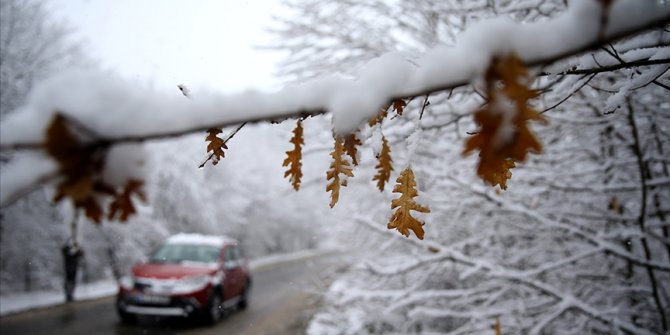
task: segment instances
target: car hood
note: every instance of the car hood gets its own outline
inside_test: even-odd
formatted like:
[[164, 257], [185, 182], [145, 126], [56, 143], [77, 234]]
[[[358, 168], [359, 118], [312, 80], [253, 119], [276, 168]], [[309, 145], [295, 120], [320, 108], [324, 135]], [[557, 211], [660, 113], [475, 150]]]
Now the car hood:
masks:
[[171, 279], [176, 279], [193, 276], [209, 274], [215, 273], [217, 268], [215, 264], [211, 265], [203, 264], [204, 265], [166, 264], [160, 264], [148, 263], [144, 264], [136, 265], [132, 270], [134, 276], [144, 278]]

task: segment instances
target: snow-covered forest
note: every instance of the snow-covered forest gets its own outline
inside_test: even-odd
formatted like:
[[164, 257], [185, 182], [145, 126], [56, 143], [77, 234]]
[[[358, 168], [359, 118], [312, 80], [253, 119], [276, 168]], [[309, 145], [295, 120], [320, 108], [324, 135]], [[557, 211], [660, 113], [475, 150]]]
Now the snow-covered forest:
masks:
[[[2, 175], [1, 268], [2, 292], [60, 285], [56, 277], [39, 275], [61, 272], [57, 249], [70, 233], [73, 217], [87, 256], [88, 277], [111, 275], [110, 263], [129, 264], [139, 259], [167, 235], [180, 231], [229, 234], [241, 240], [251, 256], [316, 247], [327, 240], [345, 241], [359, 259], [329, 287], [322, 307], [308, 325], [308, 334], [475, 334], [501, 332], [508, 334], [661, 334], [670, 331], [670, 157], [667, 153], [670, 142], [670, 3], [653, 0], [576, 1], [546, 0], [457, 1], [346, 1], [296, 0], [285, 3], [291, 10], [271, 24], [276, 43], [267, 47], [287, 52], [279, 73], [288, 86], [274, 94], [251, 91], [232, 96], [194, 89], [185, 94], [138, 87], [110, 73], [90, 70], [64, 73], [59, 62], [39, 67], [19, 63], [32, 58], [2, 53]], [[60, 191], [77, 204], [78, 194], [61, 181], [75, 178], [38, 149], [43, 145], [48, 152], [54, 111], [64, 113], [77, 139], [109, 156], [103, 167], [86, 170], [89, 178], [121, 188], [128, 179], [142, 177], [148, 202], [135, 202], [137, 213], [124, 224], [102, 219], [99, 225], [86, 218], [91, 203], [79, 202], [77, 217], [67, 201], [52, 206], [50, 199]], [[538, 141], [520, 155], [505, 157], [506, 167], [487, 174], [486, 149], [464, 156], [473, 138], [485, 138], [491, 123], [486, 111], [497, 116], [492, 143], [520, 143], [518, 134], [528, 126]], [[392, 226], [396, 203], [404, 171], [412, 171], [416, 189], [419, 226]], [[227, 143], [224, 156], [205, 163], [206, 129], [223, 127], [223, 137], [247, 122]], [[55, 40], [79, 68], [96, 69], [62, 32], [59, 37], [27, 44], [39, 50]], [[527, 81], [523, 99], [509, 96], [506, 70]], [[363, 144], [338, 156], [339, 136], [354, 136]], [[12, 21], [2, 17], [2, 46], [26, 41], [5, 33]], [[304, 147], [298, 151], [296, 119], [302, 119]], [[392, 170], [378, 159], [390, 153]], [[517, 116], [531, 109], [531, 116], [521, 124]], [[298, 152], [300, 170], [289, 152]], [[34, 189], [46, 181], [57, 187]], [[4, 0], [3, 7], [26, 2]], [[116, 102], [113, 114], [105, 103]], [[93, 190], [86, 197], [103, 198]], [[26, 18], [39, 25], [42, 18]]]
[[[292, 125], [248, 125], [230, 144], [231, 149], [226, 151], [226, 163], [197, 169], [206, 156], [204, 136], [199, 134], [149, 143], [144, 148], [147, 178], [146, 183], [147, 203], [139, 203], [138, 213], [125, 223], [107, 222], [97, 225], [80, 215], [76, 219], [69, 203], [53, 203], [54, 192], [51, 187], [35, 189], [8, 206], [2, 208], [0, 219], [0, 291], [4, 294], [62, 287], [63, 269], [60, 248], [74, 232], [85, 251], [82, 280], [87, 282], [122, 274], [162, 243], [167, 236], [179, 232], [193, 232], [231, 235], [242, 242], [249, 257], [254, 258], [269, 254], [316, 248], [324, 235], [332, 231], [326, 207], [315, 207], [310, 203], [315, 198], [327, 202], [327, 194], [297, 193], [277, 175], [283, 174], [281, 163], [286, 145], [284, 140]], [[50, 18], [46, 4], [38, 1], [11, 0], [2, 2], [0, 38], [2, 97], [0, 107], [3, 122], [22, 111], [16, 109], [25, 101], [31, 87], [43, 80], [68, 69], [94, 70], [98, 66], [81, 49], [71, 33], [71, 27]], [[304, 172], [313, 179], [327, 166], [327, 151], [306, 157], [314, 169], [314, 173]], [[2, 151], [3, 174], [11, 169], [11, 162], [23, 153]], [[307, 130], [307, 136], [319, 136], [318, 132]], [[13, 181], [3, 177], [3, 188]], [[183, 98], [176, 88], [174, 92]]]

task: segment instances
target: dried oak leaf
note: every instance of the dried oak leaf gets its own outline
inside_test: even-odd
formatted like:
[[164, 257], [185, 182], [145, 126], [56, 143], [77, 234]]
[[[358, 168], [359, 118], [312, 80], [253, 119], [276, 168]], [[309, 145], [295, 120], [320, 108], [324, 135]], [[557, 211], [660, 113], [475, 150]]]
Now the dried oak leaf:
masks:
[[224, 140], [216, 136], [223, 131], [217, 128], [212, 128], [207, 130], [207, 134], [206, 139], [209, 143], [207, 146], [207, 152], [211, 152], [213, 157], [212, 164], [214, 165], [218, 164], [219, 160], [225, 156], [224, 149], [228, 149]]
[[504, 58], [495, 58], [485, 74], [487, 104], [482, 108], [474, 113], [474, 120], [480, 127], [479, 132], [466, 141], [463, 156], [479, 149], [480, 160], [477, 171], [478, 175], [486, 182], [493, 186], [498, 185], [503, 191], [507, 187], [506, 182], [512, 175], [510, 169], [515, 167], [515, 162], [523, 162], [529, 152], [540, 153], [543, 147], [528, 127], [528, 120], [546, 121], [541, 115], [528, 105], [528, 100], [536, 97], [539, 93], [526, 87], [531, 79], [524, 65], [516, 55], [512, 54]]
[[136, 210], [132, 200], [132, 196], [135, 195], [144, 202], [146, 202], [146, 196], [143, 190], [143, 182], [135, 179], [131, 179], [126, 184], [122, 192], [116, 195], [110, 204], [109, 207], [108, 219], [113, 220], [118, 216], [121, 222], [125, 222], [132, 215], [136, 213]]
[[288, 177], [294, 189], [297, 191], [299, 190], [302, 176], [303, 175], [301, 169], [302, 165], [301, 161], [302, 155], [302, 146], [304, 143], [302, 122], [299, 119], [293, 132], [293, 135], [290, 141], [294, 145], [294, 149], [290, 151], [286, 151], [287, 156], [283, 162], [282, 166], [289, 166], [289, 169], [285, 171], [284, 178]]
[[378, 114], [372, 118], [368, 120], [368, 125], [371, 127], [381, 123], [384, 118], [388, 115], [388, 110], [391, 106], [390, 104], [381, 108]]
[[389, 181], [391, 173], [393, 170], [392, 163], [392, 159], [390, 153], [390, 148], [386, 139], [382, 134], [382, 149], [379, 155], [378, 159], [378, 163], [375, 167], [377, 170], [377, 174], [373, 177], [373, 181], [377, 180], [377, 186], [380, 191], [383, 191], [386, 183]]
[[418, 204], [413, 200], [418, 194], [416, 187], [415, 177], [413, 171], [408, 167], [402, 171], [396, 182], [397, 183], [394, 187], [393, 192], [401, 194], [399, 198], [392, 200], [391, 208], [395, 210], [387, 225], [388, 229], [396, 229], [404, 236], [409, 237], [410, 228], [421, 241], [424, 236], [423, 223], [411, 216], [411, 211], [415, 211], [423, 213], [430, 213], [430, 208]]
[[338, 201], [340, 186], [346, 186], [346, 179], [341, 179], [339, 175], [343, 175], [353, 177], [353, 172], [349, 162], [343, 157], [344, 153], [343, 139], [336, 137], [334, 142], [334, 148], [330, 156], [334, 159], [331, 163], [330, 168], [327, 172], [327, 180], [332, 180], [328, 185], [327, 183], [326, 191], [331, 193], [331, 200], [329, 205], [332, 209]]
[[398, 115], [402, 116], [406, 103], [403, 99], [396, 99], [392, 101], [393, 108]]
[[45, 152], [58, 163], [60, 180], [56, 187], [54, 201], [57, 202], [68, 197], [72, 202], [75, 208], [84, 210], [86, 215], [95, 222], [99, 223], [102, 217], [102, 210], [95, 193], [103, 194], [107, 189], [99, 180], [102, 168], [104, 155], [97, 151], [95, 147], [82, 144], [69, 128], [67, 118], [58, 112], [47, 129], [44, 146]]
[[358, 146], [362, 145], [361, 141], [357, 138], [355, 134], [350, 134], [345, 137], [344, 138], [344, 149], [346, 153], [352, 160], [353, 165], [356, 166], [359, 164], [357, 159], [358, 151]]

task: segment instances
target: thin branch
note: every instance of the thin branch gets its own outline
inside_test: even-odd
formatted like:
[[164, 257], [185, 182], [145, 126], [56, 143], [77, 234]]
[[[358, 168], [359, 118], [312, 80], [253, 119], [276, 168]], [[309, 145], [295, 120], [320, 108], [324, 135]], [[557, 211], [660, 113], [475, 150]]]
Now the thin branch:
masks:
[[[561, 100], [555, 104], [550, 107], [547, 108], [540, 112], [540, 114], [543, 114], [557, 107], [574, 95], [575, 93], [579, 91], [591, 81], [596, 75], [594, 72], [584, 83], [583, 83], [576, 89]], [[583, 75], [582, 79], [587, 76], [588, 75]]]
[[[670, 64], [670, 59], [664, 58], [666, 59], [647, 59], [628, 62], [621, 60], [623, 62], [615, 64], [606, 66], [599, 66], [594, 68], [578, 69], [573, 69], [564, 71], [556, 74], [563, 75], [585, 75], [601, 73], [606, 72], [610, 72], [626, 68], [631, 68], [654, 65], [666, 64]], [[547, 72], [542, 72], [537, 76], [547, 76], [552, 74]]]
[[430, 95], [431, 94], [427, 94], [424, 99], [420, 113], [419, 120], [421, 120], [424, 114], [425, 108], [431, 103], [428, 100], [428, 99]]
[[[646, 217], [648, 190], [647, 175], [645, 172], [643, 157], [640, 140], [634, 114], [634, 109], [630, 97], [626, 97], [626, 101], [628, 109], [628, 121], [631, 128], [634, 143], [631, 147], [638, 161], [641, 193], [641, 201], [638, 224], [643, 235], [646, 233], [645, 221]], [[668, 331], [668, 320], [660, 298], [658, 283], [653, 268], [647, 265], [645, 268], [649, 278], [652, 290], [652, 295], [658, 311], [660, 315], [661, 324], [664, 331]], [[641, 241], [646, 261], [651, 261], [651, 251], [647, 239], [642, 236]]]

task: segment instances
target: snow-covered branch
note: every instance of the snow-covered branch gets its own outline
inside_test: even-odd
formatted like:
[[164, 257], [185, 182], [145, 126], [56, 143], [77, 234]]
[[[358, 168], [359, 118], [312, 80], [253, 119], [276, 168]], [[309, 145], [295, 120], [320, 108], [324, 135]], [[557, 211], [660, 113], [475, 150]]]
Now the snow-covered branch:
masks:
[[161, 138], [178, 136], [215, 127], [219, 128], [243, 123], [294, 118], [332, 112], [336, 131], [343, 133], [352, 131], [362, 122], [375, 115], [379, 108], [393, 99], [426, 95], [466, 85], [483, 73], [493, 56], [515, 51], [529, 66], [542, 66], [593, 49], [670, 22], [670, 8], [654, 2], [642, 2], [631, 0], [619, 0], [608, 9], [609, 23], [601, 37], [598, 21], [602, 8], [597, 1], [575, 1], [566, 13], [551, 21], [529, 24], [522, 24], [500, 19], [485, 21], [463, 33], [455, 47], [439, 46], [428, 52], [412, 65], [399, 55], [390, 53], [371, 61], [355, 79], [331, 78], [311, 82], [302, 86], [290, 86], [276, 93], [265, 94], [253, 91], [232, 95], [201, 92], [197, 100], [187, 101], [177, 94], [168, 95], [137, 88], [134, 84], [114, 77], [110, 74], [69, 74], [46, 81], [33, 92], [23, 113], [3, 123], [0, 141], [2, 150], [40, 147], [49, 118], [44, 116], [60, 111], [86, 125], [99, 136], [99, 140], [109, 142], [139, 142]]

